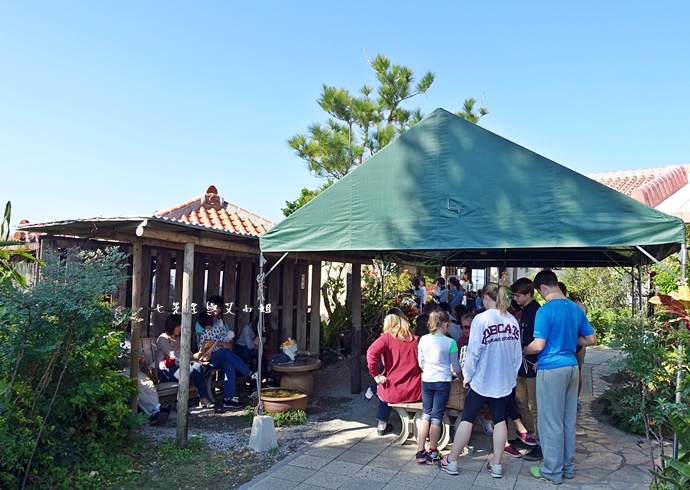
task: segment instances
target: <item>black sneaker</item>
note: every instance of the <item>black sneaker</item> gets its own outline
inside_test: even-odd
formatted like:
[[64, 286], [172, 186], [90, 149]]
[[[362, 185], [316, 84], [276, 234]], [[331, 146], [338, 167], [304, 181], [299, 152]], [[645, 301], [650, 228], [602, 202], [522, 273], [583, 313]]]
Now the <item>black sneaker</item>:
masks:
[[534, 446], [529, 446], [522, 441], [521, 439], [517, 438], [512, 440], [508, 440], [508, 443], [517, 449], [530, 449]]
[[438, 451], [432, 451], [434, 452], [429, 451], [427, 454], [426, 464], [428, 465], [432, 465], [436, 466], [438, 465], [442, 458], [442, 454]]
[[524, 459], [528, 461], [539, 461], [543, 459], [543, 455], [540, 446], [535, 446], [527, 453], [523, 456]]
[[231, 398], [227, 398], [223, 400], [223, 406], [225, 407], [238, 409], [243, 407], [243, 404], [240, 402], [239, 397], [236, 396]]
[[164, 412], [158, 411], [151, 415], [149, 422], [149, 425], [154, 426], [159, 426], [165, 424], [166, 421], [167, 423], [168, 418], [168, 414]]

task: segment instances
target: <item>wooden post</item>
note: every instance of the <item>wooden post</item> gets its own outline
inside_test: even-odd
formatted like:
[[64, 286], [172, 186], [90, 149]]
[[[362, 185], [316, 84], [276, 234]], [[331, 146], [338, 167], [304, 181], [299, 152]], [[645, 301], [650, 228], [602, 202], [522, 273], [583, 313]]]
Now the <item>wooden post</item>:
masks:
[[351, 353], [352, 357], [351, 374], [351, 394], [357, 394], [361, 392], [361, 347], [362, 325], [362, 309], [361, 286], [361, 264], [357, 263], [352, 263], [352, 286], [351, 331]]
[[320, 355], [320, 332], [321, 318], [320, 314], [321, 294], [321, 262], [311, 262], [311, 293], [310, 300], [311, 304], [309, 342], [309, 351], [311, 356]]
[[177, 447], [186, 447], [188, 431], [187, 419], [189, 395], [191, 338], [192, 332], [192, 315], [191, 311], [193, 294], [194, 260], [194, 243], [186, 243], [184, 251], [184, 264], [182, 288], [182, 323], [181, 327], [179, 380], [177, 414]]
[[[136, 310], [142, 309], [141, 299], [143, 260], [143, 244], [138, 240], [133, 243], [132, 291], [132, 311], [137, 313], [131, 322], [131, 342], [130, 365], [130, 377], [138, 380], [140, 341], [140, 328], [142, 313]], [[131, 408], [134, 414], [137, 412], [137, 396], [133, 395], [131, 402]]]

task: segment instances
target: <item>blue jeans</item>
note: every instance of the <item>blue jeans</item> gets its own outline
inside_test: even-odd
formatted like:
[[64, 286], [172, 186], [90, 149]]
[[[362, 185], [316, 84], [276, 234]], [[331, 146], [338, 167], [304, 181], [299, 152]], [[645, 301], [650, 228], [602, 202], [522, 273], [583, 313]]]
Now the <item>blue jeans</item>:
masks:
[[[199, 363], [194, 362], [190, 368], [190, 379], [196, 388], [200, 398], [208, 398], [208, 392], [202, 367]], [[174, 366], [171, 368], [159, 369], [159, 380], [162, 382], [179, 382], [175, 375], [179, 369], [179, 366]]]
[[554, 482], [562, 482], [563, 476], [572, 477], [574, 473], [575, 442], [577, 409], [577, 395], [579, 379], [577, 365], [547, 370], [537, 369], [537, 403], [539, 411], [537, 422], [544, 459], [540, 469], [541, 475]]
[[431, 421], [432, 425], [440, 425], [444, 415], [446, 405], [449, 398], [450, 388], [451, 382], [426, 382], [422, 381], [422, 396], [423, 418]]
[[239, 372], [244, 376], [250, 375], [251, 371], [243, 361], [233, 352], [228, 349], [221, 348], [212, 353], [209, 366], [213, 368], [220, 369], [224, 372], [224, 397], [227, 399], [235, 396], [235, 388], [236, 376], [235, 371]]
[[[376, 419], [380, 421], [387, 422], [389, 419], [392, 409], [387, 402], [383, 400], [379, 397], [379, 404], [377, 410]], [[378, 396], [378, 384], [375, 382], [370, 385], [371, 390], [375, 396]]]

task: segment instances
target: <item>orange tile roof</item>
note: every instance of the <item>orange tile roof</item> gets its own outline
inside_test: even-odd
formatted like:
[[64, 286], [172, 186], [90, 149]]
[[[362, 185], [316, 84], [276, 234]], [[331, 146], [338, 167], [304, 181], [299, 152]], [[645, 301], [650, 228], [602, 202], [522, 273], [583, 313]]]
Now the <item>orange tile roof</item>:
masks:
[[589, 174], [588, 177], [596, 181], [646, 204], [654, 208], [689, 183], [685, 165], [674, 165], [664, 167], [635, 170]]
[[219, 195], [216, 186], [210, 185], [205, 194], [168, 209], [154, 213], [155, 216], [183, 222], [201, 225], [206, 227], [248, 235], [259, 236], [274, 226], [273, 222], [254, 214], [226, 201]]

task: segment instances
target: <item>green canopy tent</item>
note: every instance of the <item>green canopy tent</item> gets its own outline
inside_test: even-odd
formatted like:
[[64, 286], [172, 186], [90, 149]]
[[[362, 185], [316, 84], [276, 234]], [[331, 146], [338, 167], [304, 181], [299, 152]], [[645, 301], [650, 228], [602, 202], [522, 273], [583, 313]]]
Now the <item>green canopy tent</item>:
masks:
[[419, 123], [260, 238], [262, 253], [289, 252], [316, 254], [323, 260], [343, 260], [365, 262], [375, 258], [407, 263], [484, 267], [488, 266], [537, 267], [633, 265], [650, 261], [638, 245], [658, 260], [679, 249], [684, 240], [684, 223], [678, 218], [666, 215], [442, 109], [437, 109]]
[[[436, 109], [422, 121], [261, 237], [260, 250], [265, 254], [289, 252], [313, 260], [365, 263], [375, 258], [407, 264], [465, 266], [544, 267], [638, 266], [651, 260], [663, 258], [685, 246], [685, 227], [681, 219], [664, 214], [444, 110]], [[353, 308], [352, 355], [356, 358], [360, 352], [359, 266], [353, 269]], [[351, 389], [354, 394], [360, 390], [359, 363], [353, 363]]]

